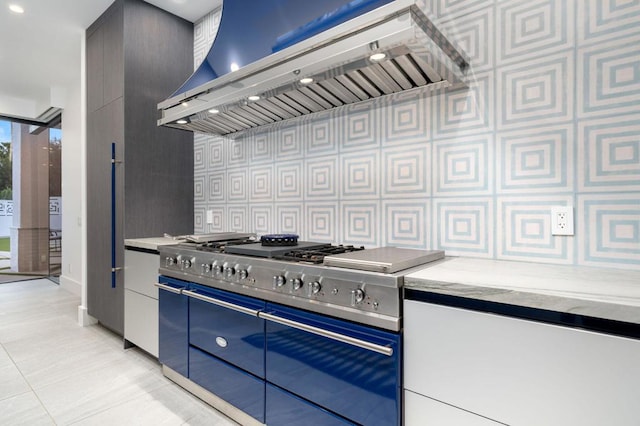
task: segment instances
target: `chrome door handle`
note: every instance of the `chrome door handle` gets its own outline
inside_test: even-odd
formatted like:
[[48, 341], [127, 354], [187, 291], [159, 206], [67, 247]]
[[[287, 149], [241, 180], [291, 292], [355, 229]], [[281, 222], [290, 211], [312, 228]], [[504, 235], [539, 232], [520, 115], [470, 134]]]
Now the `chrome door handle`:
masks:
[[258, 317], [260, 311], [249, 308], [224, 301], [211, 297], [200, 294], [190, 290], [184, 290], [182, 293], [190, 297], [209, 303], [219, 306], [227, 308], [241, 313], [253, 316]]
[[172, 293], [178, 294], [182, 294], [183, 288], [177, 288], [160, 283], [154, 283], [154, 286], [158, 287], [160, 289], [168, 291]]
[[258, 315], [260, 318], [304, 331], [345, 343], [364, 349], [379, 353], [388, 356], [393, 356], [393, 349], [390, 347], [380, 345], [334, 332], [326, 330], [320, 328], [295, 321], [264, 312], [260, 312]]

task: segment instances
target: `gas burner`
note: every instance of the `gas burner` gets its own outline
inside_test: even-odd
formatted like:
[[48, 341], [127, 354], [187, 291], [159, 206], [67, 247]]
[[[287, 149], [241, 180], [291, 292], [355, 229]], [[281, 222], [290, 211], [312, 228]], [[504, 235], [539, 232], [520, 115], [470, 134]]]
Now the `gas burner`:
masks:
[[213, 253], [225, 253], [227, 248], [227, 247], [240, 245], [251, 244], [255, 244], [257, 240], [249, 238], [242, 238], [244, 239], [239, 239], [219, 241], [211, 241], [200, 243], [193, 243], [185, 242], [178, 244], [181, 246], [195, 249], [195, 250], [208, 252]]
[[283, 260], [299, 262], [303, 262], [317, 264], [322, 264], [325, 256], [352, 252], [357, 251], [364, 250], [364, 246], [357, 247], [350, 245], [339, 245], [337, 246], [329, 246], [312, 249], [294, 249], [276, 257], [275, 258], [279, 260]]

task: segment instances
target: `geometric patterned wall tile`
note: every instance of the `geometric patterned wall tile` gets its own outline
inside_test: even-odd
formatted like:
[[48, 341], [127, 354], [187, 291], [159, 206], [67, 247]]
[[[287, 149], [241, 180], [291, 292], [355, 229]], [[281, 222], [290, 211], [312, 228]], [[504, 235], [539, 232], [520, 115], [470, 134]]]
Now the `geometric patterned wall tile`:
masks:
[[248, 152], [248, 147], [249, 145], [242, 140], [237, 140], [223, 139], [227, 148], [228, 156], [226, 166], [244, 166], [248, 165], [248, 161], [249, 157]]
[[497, 193], [510, 193], [564, 191], [573, 191], [574, 137], [574, 125], [572, 123], [558, 126], [522, 128], [512, 132], [501, 132], [498, 136], [497, 149], [498, 169], [497, 188]]
[[250, 164], [252, 165], [272, 162], [274, 158], [273, 150], [273, 146], [270, 142], [268, 131], [262, 131], [250, 137], [246, 142], [250, 144]]
[[202, 172], [206, 172], [206, 144], [206, 137], [203, 137], [203, 135], [196, 135], [194, 138], [194, 173]]
[[528, 57], [539, 55], [547, 55], [556, 51], [573, 47], [574, 43], [574, 25], [575, 19], [568, 19], [574, 17], [574, 2], [563, 0], [529, 0], [525, 2], [504, 2], [498, 5], [496, 12], [497, 22], [496, 27], [500, 29], [497, 41], [498, 63], [503, 64]]
[[640, 96], [640, 34], [634, 36], [595, 45], [578, 50], [577, 91], [579, 109], [578, 113], [579, 117], [589, 117], [614, 113], [621, 114], [638, 112], [638, 100]]
[[578, 155], [578, 179], [580, 192], [589, 191], [640, 191], [640, 113], [617, 117], [610, 117], [605, 119], [580, 121], [578, 127], [578, 139], [584, 142], [579, 146]]
[[250, 215], [251, 231], [259, 235], [272, 233], [274, 228], [273, 223], [273, 205], [269, 204], [252, 203], [250, 206]]
[[494, 81], [493, 71], [486, 73], [474, 75], [474, 80], [470, 83], [469, 88], [450, 91], [433, 97], [435, 109], [434, 138], [454, 137], [462, 134], [487, 132], [493, 130], [494, 93], [493, 87]]
[[583, 24], [579, 26], [578, 43], [581, 45], [588, 43], [600, 42], [608, 38], [637, 33], [640, 29], [638, 22], [640, 22], [640, 1], [618, 0], [581, 0], [577, 2], [578, 6], [578, 22]]
[[206, 202], [206, 195], [205, 195], [207, 191], [206, 186], [206, 174], [202, 174], [198, 173], [199, 174], [194, 174], [194, 202]]
[[233, 169], [227, 171], [227, 176], [226, 180], [227, 184], [227, 202], [245, 202], [248, 200], [247, 181], [247, 174], [248, 170], [244, 169]]
[[306, 178], [305, 193], [306, 200], [325, 199], [338, 199], [338, 189], [340, 180], [338, 165], [338, 159], [334, 156], [322, 157], [307, 159], [305, 161]]
[[310, 241], [315, 241], [333, 243], [338, 242], [339, 226], [337, 219], [337, 211], [338, 205], [334, 202], [315, 202], [311, 203], [306, 203], [305, 207], [306, 227], [306, 235]]
[[382, 246], [393, 246], [411, 248], [426, 249], [431, 246], [427, 243], [430, 241], [426, 224], [431, 223], [429, 212], [430, 202], [422, 198], [416, 197], [416, 199], [410, 200], [403, 200], [383, 201], [382, 209], [384, 216], [381, 221], [385, 226], [384, 239], [382, 242]]
[[425, 143], [428, 141], [427, 110], [427, 98], [421, 94], [409, 92], [408, 94], [400, 94], [394, 95], [393, 102], [388, 102], [382, 107], [381, 114], [381, 122], [384, 129], [382, 133], [384, 136], [382, 143], [385, 145], [399, 144], [403, 145], [413, 142], [420, 142]]
[[632, 192], [613, 195], [606, 194], [578, 195], [579, 208], [584, 214], [584, 220], [580, 225], [577, 235], [579, 240], [580, 256], [579, 263], [586, 265], [640, 270], [640, 196], [638, 192]]
[[302, 232], [304, 231], [303, 224], [303, 213], [302, 204], [287, 204], [275, 203], [275, 221], [273, 229], [268, 232], [283, 233], [291, 233], [296, 234], [303, 238], [303, 239], [308, 237]]
[[302, 202], [303, 198], [304, 178], [302, 171], [302, 163], [300, 161], [294, 162], [278, 163], [276, 167], [276, 178], [277, 186], [276, 201], [295, 200]]
[[380, 209], [380, 203], [377, 201], [364, 201], [349, 201], [341, 202], [340, 222], [343, 224], [342, 229], [342, 237], [339, 243], [358, 245], [364, 245], [370, 248], [379, 246], [382, 236], [383, 229], [378, 216]]
[[217, 33], [219, 27], [222, 9], [221, 7], [217, 7], [217, 8], [203, 17], [194, 24], [194, 69], [195, 71], [206, 57], [209, 51]]
[[360, 104], [348, 105], [342, 108], [341, 130], [338, 137], [341, 151], [352, 150], [374, 149], [378, 147], [380, 143], [380, 128], [379, 109], [373, 102], [365, 102]]
[[342, 187], [341, 198], [345, 199], [362, 198], [379, 198], [379, 169], [379, 151], [371, 151], [367, 151], [356, 154], [342, 155], [342, 160], [341, 177]]
[[254, 167], [250, 168], [250, 198], [251, 202], [257, 202], [272, 201], [274, 196], [273, 171], [273, 165], [266, 166]]
[[228, 230], [227, 223], [225, 220], [225, 208], [217, 205], [207, 205], [206, 211], [211, 211], [211, 217], [212, 221], [210, 224], [206, 224], [204, 232], [224, 232]]
[[433, 175], [434, 187], [433, 192], [434, 196], [438, 196], [458, 194], [469, 195], [474, 194], [481, 195], [493, 193], [493, 177], [494, 169], [493, 146], [493, 133], [484, 135], [462, 136], [455, 139], [438, 141], [433, 143]]
[[434, 249], [445, 250], [448, 255], [466, 255], [474, 257], [493, 257], [494, 249], [493, 206], [492, 198], [461, 198], [457, 197], [453, 199], [434, 199], [434, 209], [433, 222], [435, 241]]
[[248, 205], [227, 205], [227, 227], [228, 231], [237, 232], [251, 232], [251, 223], [248, 216]]
[[459, 44], [463, 51], [468, 55], [473, 68], [474, 72], [484, 71], [493, 67], [495, 58], [495, 47], [494, 16], [493, 9], [489, 8], [450, 20], [443, 24], [443, 31]]
[[278, 129], [270, 134], [271, 138], [275, 143], [276, 149], [276, 154], [278, 159], [289, 159], [302, 158], [303, 154], [303, 145], [300, 136], [298, 126], [294, 125], [294, 126], [283, 127]]
[[226, 140], [222, 138], [218, 137], [208, 137], [206, 146], [207, 156], [206, 162], [208, 171], [215, 169], [221, 169], [227, 166], [226, 159], [225, 150], [226, 144]]
[[431, 11], [439, 18], [444, 18], [449, 19], [453, 17], [459, 17], [464, 16], [471, 12], [482, 9], [492, 8], [495, 0], [427, 0], [430, 1], [432, 6]]
[[194, 233], [205, 233], [205, 211], [206, 205], [201, 203], [194, 203]]
[[551, 207], [573, 205], [573, 196], [567, 196], [532, 196], [522, 197], [515, 196], [511, 197], [497, 197], [497, 259], [531, 261], [547, 263], [574, 264], [573, 250], [575, 237], [551, 235]]
[[574, 52], [573, 50], [528, 61], [520, 61], [514, 65], [498, 69], [498, 127], [502, 129], [521, 127], [527, 125], [543, 127], [550, 123], [556, 123], [573, 119], [573, 98], [570, 94], [574, 93]]
[[429, 196], [429, 172], [430, 158], [429, 153], [430, 149], [429, 145], [423, 143], [418, 145], [408, 145], [397, 148], [382, 148], [383, 161], [382, 165], [383, 179], [382, 198], [399, 198], [416, 197], [423, 198]]
[[305, 129], [307, 133], [304, 133], [306, 142], [306, 156], [338, 154], [338, 145], [334, 127], [335, 121], [331, 112], [323, 112], [317, 114], [313, 119], [306, 123]]
[[226, 175], [224, 171], [220, 172], [215, 172], [208, 175], [208, 192], [207, 203], [219, 203], [225, 201], [225, 191]]

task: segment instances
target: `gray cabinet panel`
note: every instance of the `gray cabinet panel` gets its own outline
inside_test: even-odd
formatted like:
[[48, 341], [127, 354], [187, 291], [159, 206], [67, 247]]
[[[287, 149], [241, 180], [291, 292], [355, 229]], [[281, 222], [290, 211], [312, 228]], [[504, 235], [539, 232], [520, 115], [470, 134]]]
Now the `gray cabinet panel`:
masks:
[[104, 34], [104, 94], [105, 104], [123, 96], [124, 92], [123, 62], [124, 58], [123, 29], [123, 4], [120, 2], [116, 2], [111, 16], [106, 20], [102, 26]]
[[87, 154], [88, 248], [87, 277], [89, 314], [97, 318], [104, 325], [121, 334], [124, 328], [124, 272], [118, 272], [116, 289], [111, 288], [111, 143], [116, 143], [116, 183], [116, 267], [122, 267], [124, 262], [124, 238], [155, 237], [164, 233], [183, 234], [193, 233], [193, 151], [192, 134], [157, 126], [157, 104], [189, 77], [192, 71], [192, 56], [193, 28], [191, 24], [141, 0], [117, 0], [87, 31]]
[[87, 93], [90, 94], [87, 98], [87, 107], [88, 113], [95, 111], [104, 105], [103, 81], [104, 77], [103, 54], [103, 47], [104, 35], [101, 27], [87, 37], [86, 45]]

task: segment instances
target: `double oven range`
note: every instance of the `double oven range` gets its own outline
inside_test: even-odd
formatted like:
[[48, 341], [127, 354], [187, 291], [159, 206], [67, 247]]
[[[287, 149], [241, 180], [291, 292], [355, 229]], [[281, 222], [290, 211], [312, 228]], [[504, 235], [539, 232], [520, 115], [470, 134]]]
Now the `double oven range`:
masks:
[[402, 379], [401, 309], [403, 277], [421, 265], [442, 258], [444, 252], [394, 248], [390, 247], [373, 249], [300, 241], [293, 236], [263, 236], [259, 242], [253, 234], [222, 233], [192, 236], [189, 242], [160, 247], [159, 309], [160, 357], [164, 374], [242, 424], [290, 425], [295, 424], [330, 425], [356, 424], [367, 425], [400, 425], [402, 414]]

